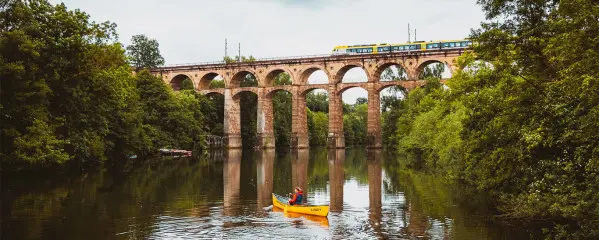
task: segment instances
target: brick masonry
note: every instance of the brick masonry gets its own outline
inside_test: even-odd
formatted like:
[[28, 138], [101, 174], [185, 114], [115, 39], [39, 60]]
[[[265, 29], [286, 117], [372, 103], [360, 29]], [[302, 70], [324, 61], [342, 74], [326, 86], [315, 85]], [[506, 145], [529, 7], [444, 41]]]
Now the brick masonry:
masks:
[[[460, 50], [444, 50], [446, 51], [336, 56], [299, 59], [283, 59], [242, 63], [196, 65], [173, 67], [163, 67], [150, 70], [156, 75], [161, 76], [164, 82], [172, 85], [177, 90], [181, 80], [187, 77], [193, 81], [197, 91], [206, 94], [222, 94], [225, 98], [225, 114], [224, 118], [225, 144], [228, 148], [241, 148], [239, 96], [240, 92], [254, 92], [258, 97], [257, 129], [260, 148], [275, 148], [273, 124], [274, 119], [272, 103], [272, 95], [278, 91], [289, 91], [292, 95], [292, 147], [300, 149], [309, 147], [306, 111], [306, 94], [315, 89], [325, 89], [329, 95], [329, 123], [328, 148], [346, 148], [343, 134], [342, 93], [351, 88], [360, 87], [368, 91], [368, 148], [382, 148], [380, 118], [380, 92], [390, 86], [402, 86], [409, 90], [422, 86], [425, 82], [419, 79], [420, 74], [427, 65], [434, 62], [446, 64], [452, 73], [456, 68], [455, 60], [464, 52]], [[384, 70], [396, 64], [407, 71], [408, 81], [380, 81], [380, 77]], [[357, 67], [363, 69], [367, 76], [367, 82], [351, 83], [342, 83], [343, 76], [349, 70]], [[328, 84], [308, 84], [308, 77], [317, 70], [323, 70], [329, 79]], [[274, 78], [283, 71], [291, 76], [293, 85], [273, 86]], [[259, 83], [257, 87], [239, 87], [240, 83], [247, 74], [253, 74]], [[225, 83], [225, 88], [209, 89], [210, 83], [216, 76], [221, 76]]]

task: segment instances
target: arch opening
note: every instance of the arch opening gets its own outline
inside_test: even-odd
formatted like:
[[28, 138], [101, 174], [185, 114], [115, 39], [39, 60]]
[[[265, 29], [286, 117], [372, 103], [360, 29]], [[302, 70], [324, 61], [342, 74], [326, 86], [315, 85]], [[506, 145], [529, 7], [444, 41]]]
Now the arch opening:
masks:
[[174, 91], [185, 90], [192, 90], [194, 89], [194, 85], [193, 81], [190, 77], [185, 74], [179, 74], [174, 77], [173, 77], [169, 83]]
[[239, 122], [240, 126], [238, 126], [241, 134], [242, 146], [245, 148], [253, 148], [257, 143], [257, 117], [258, 95], [251, 91], [241, 91], [236, 94], [232, 97], [233, 101], [239, 106]]
[[403, 81], [408, 79], [407, 71], [401, 65], [394, 63], [390, 63], [382, 66], [377, 69], [376, 76], [379, 77], [379, 81], [385, 82], [394, 81]]
[[234, 88], [241, 87], [257, 87], [258, 85], [258, 79], [257, 79], [255, 74], [249, 71], [241, 71], [237, 73], [231, 78], [231, 80], [230, 87]]
[[451, 74], [450, 68], [448, 64], [440, 61], [435, 60], [431, 60], [423, 63], [418, 67], [417, 71], [419, 79], [423, 80], [428, 79], [448, 79], [452, 77], [452, 72]]
[[380, 117], [381, 142], [382, 146], [393, 147], [397, 147], [397, 123], [401, 115], [402, 103], [403, 105], [405, 100], [408, 93], [408, 90], [401, 86], [389, 85], [391, 86], [386, 86], [379, 89], [380, 113], [381, 119]]
[[219, 88], [224, 88], [225, 86], [223, 78], [218, 74], [213, 72], [205, 74], [200, 80], [197, 89], [202, 90], [212, 89]]
[[329, 95], [326, 90], [319, 88], [312, 88], [302, 93], [302, 94], [306, 101], [306, 114], [308, 133], [308, 139], [311, 146], [326, 146], [329, 127]]
[[343, 67], [338, 71], [338, 72], [335, 78], [335, 83], [348, 83], [367, 82], [369, 78], [366, 72], [361, 66], [355, 65], [348, 65]]
[[289, 147], [291, 143], [292, 135], [292, 111], [293, 105], [292, 100], [292, 93], [286, 90], [282, 89], [278, 89], [268, 93], [265, 98], [272, 103], [273, 132], [275, 137], [275, 147]]
[[319, 68], [314, 67], [306, 70], [302, 73], [301, 78], [300, 84], [306, 84], [310, 85], [317, 84], [328, 84], [329, 82], [329, 78], [325, 71]]
[[206, 117], [205, 123], [207, 126], [209, 136], [210, 135], [220, 136], [224, 136], [224, 95], [218, 92], [210, 92], [206, 94], [211, 106], [207, 106], [210, 108], [210, 113]]
[[264, 86], [266, 87], [275, 86], [292, 85], [293, 79], [292, 79], [290, 74], [285, 71], [281, 69], [277, 69], [272, 71], [268, 74], [267, 75], [264, 82]]
[[343, 127], [345, 142], [345, 146], [365, 146], [368, 142], [368, 137], [367, 133], [368, 127], [368, 92], [363, 88], [355, 86], [354, 87], [350, 87], [339, 92], [343, 102]]

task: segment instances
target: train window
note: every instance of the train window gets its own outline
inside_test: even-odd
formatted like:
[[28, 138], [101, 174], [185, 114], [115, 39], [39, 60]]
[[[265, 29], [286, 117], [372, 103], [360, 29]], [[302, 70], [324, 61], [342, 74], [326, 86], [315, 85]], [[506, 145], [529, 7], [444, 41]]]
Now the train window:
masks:
[[455, 47], [455, 43], [451, 42], [453, 43], [449, 43], [450, 48], [451, 47]]
[[449, 43], [443, 43], [443, 47], [449, 47]]

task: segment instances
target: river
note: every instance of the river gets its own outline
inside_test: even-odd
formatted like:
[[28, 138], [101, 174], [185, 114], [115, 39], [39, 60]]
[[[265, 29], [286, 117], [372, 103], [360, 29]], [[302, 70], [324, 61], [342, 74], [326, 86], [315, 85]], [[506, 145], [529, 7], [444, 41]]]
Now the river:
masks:
[[[67, 177], [29, 176], [2, 182], [2, 239], [162, 239], [167, 238], [188, 239], [260, 239], [264, 238], [361, 239], [514, 239], [527, 236], [522, 231], [497, 221], [484, 195], [455, 184], [450, 184], [441, 176], [433, 176], [402, 169], [394, 158], [388, 157], [385, 151], [367, 151], [362, 149], [330, 150], [314, 148], [309, 150], [287, 151], [244, 151], [236, 150], [212, 152], [201, 157], [187, 158], [159, 158], [143, 161], [130, 161], [119, 166]], [[287, 194], [296, 186], [303, 187], [309, 204], [330, 204], [331, 214], [326, 218], [284, 213], [272, 206], [271, 193]]]

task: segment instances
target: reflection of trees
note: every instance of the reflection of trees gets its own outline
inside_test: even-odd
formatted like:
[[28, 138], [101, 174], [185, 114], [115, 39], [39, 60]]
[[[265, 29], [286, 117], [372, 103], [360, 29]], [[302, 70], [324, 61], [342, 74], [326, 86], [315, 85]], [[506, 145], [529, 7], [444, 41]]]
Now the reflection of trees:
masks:
[[241, 163], [241, 150], [237, 149], [232, 149], [227, 151], [227, 154], [223, 168], [223, 215], [228, 216], [234, 216], [238, 213], [240, 206], [240, 185]]
[[311, 148], [309, 152], [310, 152], [308, 171], [309, 173], [309, 177], [308, 181], [310, 186], [310, 189], [315, 190], [326, 190], [326, 186], [328, 181], [329, 171], [328, 163], [327, 158], [327, 150], [324, 148]]
[[368, 184], [368, 173], [367, 168], [363, 167], [366, 165], [366, 151], [363, 149], [346, 149], [346, 155], [344, 165], [344, 169], [348, 176], [351, 176], [357, 179], [359, 183], [364, 185]]
[[[3, 221], [2, 237], [8, 239], [36, 239], [41, 238], [40, 234], [62, 238], [86, 239], [92, 236], [96, 238], [114, 238], [116, 233], [126, 233], [123, 238], [148, 238], [157, 222], [156, 213], [163, 213], [167, 211], [169, 215], [184, 216], [208, 216], [210, 213], [207, 199], [218, 199], [222, 194], [222, 163], [212, 163], [205, 165], [199, 160], [158, 158], [144, 161], [130, 161], [126, 164], [118, 165], [119, 169], [109, 169], [76, 177], [69, 177], [66, 181], [54, 178], [29, 176], [30, 183], [22, 184], [26, 189], [13, 189], [14, 196], [2, 195]], [[31, 190], [41, 182], [47, 182], [38, 190]], [[13, 187], [17, 184], [6, 183]]]
[[292, 188], [292, 184], [291, 180], [292, 176], [292, 170], [291, 161], [292, 163], [291, 155], [289, 151], [276, 151], [276, 159], [274, 163], [274, 168], [275, 169], [273, 176], [274, 179], [273, 192], [284, 195], [290, 192]]
[[490, 226], [485, 224], [488, 210], [484, 197], [478, 194], [473, 194], [466, 189], [461, 188], [456, 184], [449, 184], [444, 177], [407, 170], [398, 164], [394, 159], [390, 161], [384, 161], [384, 169], [388, 178], [384, 184], [386, 193], [403, 192], [405, 199], [405, 204], [401, 218], [406, 227], [401, 230], [403, 234], [413, 237], [423, 236], [435, 239], [441, 238], [462, 239], [486, 239], [489, 234]]
[[330, 211], [335, 212], [341, 212], [343, 209], [343, 196], [344, 174], [344, 163], [346, 158], [345, 155], [345, 149], [329, 149], [328, 152], [329, 176], [330, 196]]

